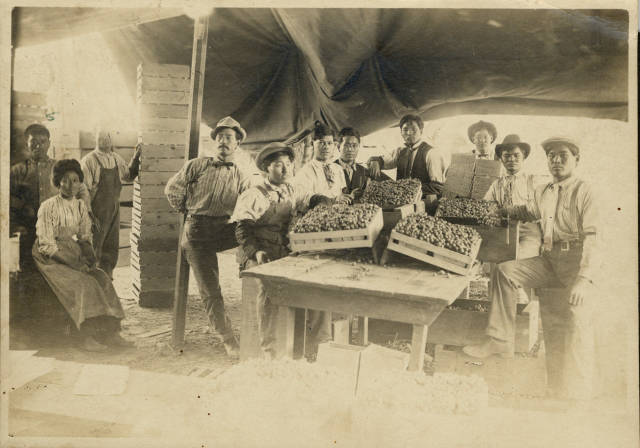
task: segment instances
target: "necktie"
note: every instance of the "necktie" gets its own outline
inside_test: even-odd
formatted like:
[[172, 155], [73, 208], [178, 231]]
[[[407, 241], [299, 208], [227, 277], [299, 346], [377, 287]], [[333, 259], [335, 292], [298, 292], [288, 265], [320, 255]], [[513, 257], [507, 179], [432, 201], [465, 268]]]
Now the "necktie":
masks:
[[510, 176], [506, 178], [504, 193], [503, 202], [503, 206], [507, 207], [508, 206], [512, 206], [513, 204], [513, 187], [514, 177]]
[[560, 186], [552, 184], [548, 189], [543, 198], [542, 208], [541, 212], [544, 220], [543, 248], [546, 251], [550, 251], [553, 246], [553, 231], [558, 203], [560, 188]]
[[413, 149], [411, 145], [406, 145], [407, 151], [407, 157], [406, 174], [407, 178], [411, 178], [411, 172], [413, 163]]
[[354, 171], [351, 165], [346, 163], [343, 163], [342, 165], [344, 170], [346, 171], [347, 177], [351, 182], [353, 174]]
[[326, 180], [330, 188], [333, 184], [334, 182], [334, 176], [329, 163], [323, 165], [323, 169], [325, 176]]

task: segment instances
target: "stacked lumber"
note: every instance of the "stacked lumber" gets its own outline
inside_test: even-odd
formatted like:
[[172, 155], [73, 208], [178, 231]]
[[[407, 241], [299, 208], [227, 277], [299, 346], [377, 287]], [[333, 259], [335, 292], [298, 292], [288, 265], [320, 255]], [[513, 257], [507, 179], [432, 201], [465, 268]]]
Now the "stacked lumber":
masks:
[[138, 140], [142, 147], [140, 171], [133, 188], [133, 204], [131, 237], [131, 265], [134, 271], [133, 289], [140, 306], [151, 307], [166, 307], [172, 304], [175, 283], [177, 254], [179, 243], [179, 214], [171, 208], [164, 194], [166, 182], [185, 164], [185, 147], [188, 134], [188, 107], [190, 95], [189, 66], [144, 63], [138, 67], [137, 93], [138, 97]]

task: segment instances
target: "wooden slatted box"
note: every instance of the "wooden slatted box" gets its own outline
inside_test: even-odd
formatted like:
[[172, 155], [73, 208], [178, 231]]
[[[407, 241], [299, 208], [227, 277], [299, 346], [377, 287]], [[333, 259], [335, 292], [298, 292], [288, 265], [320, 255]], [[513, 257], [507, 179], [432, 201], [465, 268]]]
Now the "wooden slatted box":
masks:
[[299, 233], [290, 232], [289, 236], [290, 244], [292, 251], [297, 252], [337, 249], [372, 247], [381, 231], [383, 227], [383, 218], [382, 209], [379, 209], [374, 216], [366, 228], [358, 229], [319, 232]]
[[475, 262], [482, 240], [478, 239], [473, 246], [470, 255], [463, 255], [445, 248], [439, 247], [424, 241], [404, 235], [394, 230], [391, 233], [389, 242], [387, 248], [430, 264], [461, 275], [466, 275], [470, 274]]

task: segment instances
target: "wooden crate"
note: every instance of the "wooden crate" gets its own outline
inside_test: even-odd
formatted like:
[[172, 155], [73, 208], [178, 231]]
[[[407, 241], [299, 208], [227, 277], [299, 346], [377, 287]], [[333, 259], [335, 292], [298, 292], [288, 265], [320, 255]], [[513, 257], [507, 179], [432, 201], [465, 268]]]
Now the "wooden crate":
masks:
[[177, 262], [177, 250], [169, 252], [147, 250], [140, 253], [132, 244], [131, 251], [131, 263], [141, 268], [152, 266], [175, 266]]
[[472, 246], [471, 255], [464, 255], [402, 234], [393, 230], [387, 248], [414, 258], [442, 268], [461, 275], [468, 275], [472, 269], [478, 253], [482, 240], [480, 239]]
[[289, 236], [290, 244], [292, 251], [297, 252], [337, 249], [369, 247], [373, 247], [375, 241], [383, 228], [383, 216], [382, 211], [380, 208], [366, 228], [360, 229], [319, 232], [299, 233], [290, 232]]
[[174, 295], [174, 289], [152, 290], [148, 290], [140, 291], [134, 283], [133, 290], [134, 296], [138, 301], [139, 306], [150, 308], [167, 308], [172, 306]]
[[383, 227], [386, 229], [391, 229], [403, 218], [410, 215], [417, 213], [423, 213], [425, 210], [425, 203], [422, 201], [420, 201], [415, 203], [403, 205], [403, 206], [390, 209], [383, 209]]

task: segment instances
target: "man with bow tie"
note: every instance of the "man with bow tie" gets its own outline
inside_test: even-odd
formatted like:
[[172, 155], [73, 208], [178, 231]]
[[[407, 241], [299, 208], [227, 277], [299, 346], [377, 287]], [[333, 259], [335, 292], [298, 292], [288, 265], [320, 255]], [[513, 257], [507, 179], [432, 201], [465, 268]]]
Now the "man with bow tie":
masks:
[[[541, 183], [541, 176], [534, 175], [525, 173], [522, 169], [524, 160], [528, 158], [530, 151], [530, 144], [521, 141], [518, 135], [512, 134], [506, 136], [501, 144], [496, 145], [495, 150], [496, 157], [502, 162], [506, 174], [495, 180], [483, 199], [497, 202], [500, 207], [517, 206], [524, 205], [529, 201], [533, 200], [536, 187]], [[518, 255], [519, 259], [534, 257], [539, 255], [542, 236], [539, 222], [528, 222], [520, 224]]]
[[544, 332], [549, 395], [581, 402], [592, 398], [594, 367], [594, 336], [593, 332], [594, 282], [597, 269], [599, 221], [593, 188], [585, 181], [576, 176], [574, 171], [580, 159], [580, 147], [570, 139], [562, 137], [552, 137], [541, 144], [547, 155], [548, 166], [554, 181], [536, 189], [533, 200], [523, 205], [512, 205], [501, 209], [501, 213], [523, 221], [541, 220], [543, 239], [541, 256], [502, 263], [493, 270], [489, 293], [492, 302], [487, 329], [487, 338], [483, 343], [465, 347], [464, 351], [469, 355], [482, 358], [495, 354], [509, 357], [513, 355], [513, 339], [518, 287], [533, 288], [562, 288], [560, 294], [540, 297], [540, 302]]
[[347, 127], [341, 130], [339, 134], [340, 156], [335, 162], [342, 168], [345, 177], [346, 189], [344, 192], [349, 194], [356, 198], [362, 195], [369, 179], [369, 172], [367, 168], [356, 161], [360, 146], [360, 134], [355, 128]]
[[368, 164], [372, 177], [378, 179], [381, 174], [381, 169], [390, 169], [397, 168], [397, 180], [408, 178], [414, 178], [421, 181], [423, 197], [430, 195], [441, 195], [449, 162], [444, 152], [421, 140], [424, 127], [424, 122], [420, 116], [409, 114], [401, 118], [399, 125], [401, 133], [405, 146], [395, 149], [391, 154], [370, 158]]
[[217, 253], [237, 246], [235, 235], [235, 225], [230, 219], [240, 193], [249, 188], [249, 179], [234, 163], [235, 154], [240, 144], [246, 137], [246, 132], [237, 121], [230, 117], [224, 117], [210, 134], [217, 144], [216, 154], [212, 157], [200, 157], [190, 160], [168, 182], [165, 188], [165, 195], [173, 208], [187, 215], [181, 242], [185, 257], [193, 271], [210, 323], [222, 338], [225, 349], [229, 356], [237, 356], [239, 347], [228, 318], [225, 313], [223, 297], [220, 289]]

